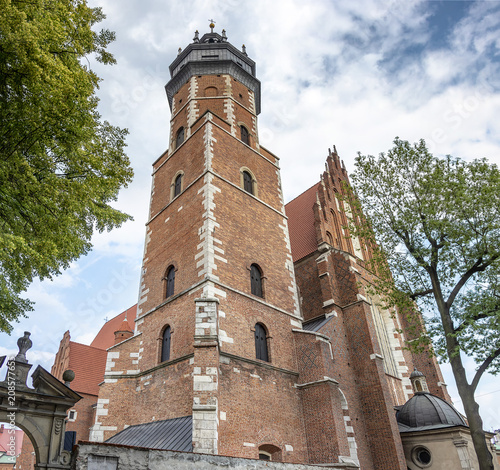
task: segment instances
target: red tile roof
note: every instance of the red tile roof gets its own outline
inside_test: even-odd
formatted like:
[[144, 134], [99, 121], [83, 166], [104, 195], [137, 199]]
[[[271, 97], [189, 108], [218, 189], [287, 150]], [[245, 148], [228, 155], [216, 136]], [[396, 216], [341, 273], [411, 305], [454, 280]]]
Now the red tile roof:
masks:
[[127, 320], [124, 319], [120, 326], [116, 331], [121, 332], [133, 332], [133, 330], [130, 325], [127, 318]]
[[15, 447], [15, 455], [18, 456], [21, 452], [22, 445], [24, 434], [23, 430], [15, 429], [11, 428], [11, 426], [7, 424], [0, 424], [0, 452], [3, 452], [7, 453], [12, 450], [12, 445], [16, 446]]
[[63, 370], [69, 369], [75, 371], [75, 377], [70, 386], [74, 391], [97, 396], [99, 391], [98, 384], [102, 382], [104, 376], [107, 354], [106, 349], [115, 344], [115, 337], [114, 332], [118, 330], [123, 331], [134, 331], [134, 322], [137, 311], [137, 305], [135, 305], [105, 323], [92, 342], [90, 346], [75, 342], [70, 340], [69, 331], [65, 333], [59, 350], [58, 355], [62, 357], [67, 357], [65, 351], [69, 350], [69, 361], [63, 363], [57, 368], [53, 367], [52, 371], [61, 380]]
[[285, 205], [285, 211], [288, 218], [288, 224], [293, 261], [295, 262], [303, 258], [316, 250], [318, 245], [317, 242], [316, 230], [314, 224], [314, 214], [313, 207], [316, 202], [316, 193], [320, 183], [317, 183], [300, 195]]
[[106, 349], [114, 345], [115, 339], [114, 333], [119, 330], [123, 331], [123, 326], [122, 324], [126, 315], [129, 326], [129, 331], [134, 331], [135, 321], [134, 323], [137, 313], [137, 304], [136, 304], [120, 314], [105, 323], [92, 342], [90, 346], [101, 349]]
[[69, 369], [75, 371], [75, 378], [70, 385], [71, 389], [79, 393], [83, 393], [97, 396], [99, 391], [99, 383], [103, 381], [107, 355], [106, 349], [100, 349], [71, 341], [69, 343]]

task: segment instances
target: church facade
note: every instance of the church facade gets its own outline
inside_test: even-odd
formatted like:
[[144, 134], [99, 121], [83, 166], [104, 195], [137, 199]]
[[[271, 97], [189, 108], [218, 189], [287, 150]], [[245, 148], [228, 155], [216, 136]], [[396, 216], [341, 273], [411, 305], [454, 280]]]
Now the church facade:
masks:
[[416, 368], [426, 375], [429, 392], [445, 400], [450, 400], [435, 358], [405, 351], [404, 320], [395, 312], [384, 311], [365, 289], [375, 279], [365, 266], [371, 255], [369, 246], [345, 232], [350, 209], [336, 197], [349, 178], [335, 148], [329, 151], [321, 181], [284, 206], [278, 157], [260, 145], [257, 121], [262, 101], [253, 59], [229, 43], [224, 31], [220, 34], [213, 32], [195, 38], [170, 65], [171, 79], [165, 87], [172, 112], [168, 150], [153, 163], [153, 177], [139, 296], [134, 332], [125, 320], [115, 335], [117, 343], [109, 347], [89, 439], [137, 446], [139, 437], [149, 436], [150, 447], [305, 464], [323, 464], [370, 469], [407, 469], [407, 465], [395, 411], [414, 396], [409, 374]]

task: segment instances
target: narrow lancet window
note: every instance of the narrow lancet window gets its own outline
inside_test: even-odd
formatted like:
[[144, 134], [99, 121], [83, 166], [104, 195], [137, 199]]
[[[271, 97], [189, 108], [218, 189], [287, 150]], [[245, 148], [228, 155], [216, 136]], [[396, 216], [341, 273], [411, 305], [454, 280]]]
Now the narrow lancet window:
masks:
[[267, 336], [265, 327], [262, 324], [258, 323], [255, 326], [255, 340], [256, 358], [268, 362], [269, 360], [268, 355], [267, 340]]
[[181, 127], [178, 131], [176, 137], [176, 148], [177, 148], [183, 143], [184, 139], [184, 127]]
[[262, 280], [262, 274], [260, 269], [256, 264], [252, 264], [250, 269], [251, 281], [251, 293], [256, 296], [263, 297]]
[[166, 284], [167, 282], [166, 289], [166, 299], [174, 294], [175, 276], [175, 267], [171, 265], [168, 269], [166, 279]]
[[241, 141], [250, 146], [249, 133], [246, 127], [242, 126], [240, 126], [241, 132]]
[[171, 335], [171, 330], [170, 326], [167, 326], [164, 331], [162, 339], [161, 361], [162, 362], [168, 361], [170, 358]]

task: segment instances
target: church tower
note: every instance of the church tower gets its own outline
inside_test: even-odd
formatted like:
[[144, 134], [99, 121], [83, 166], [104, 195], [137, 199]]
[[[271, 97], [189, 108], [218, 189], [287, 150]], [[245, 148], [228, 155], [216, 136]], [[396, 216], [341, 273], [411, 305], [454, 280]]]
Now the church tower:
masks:
[[364, 263], [372, 253], [362, 240], [351, 238], [345, 227], [352, 211], [335, 196], [348, 181], [347, 173], [335, 150], [328, 155], [326, 170], [315, 185], [284, 206], [278, 157], [260, 145], [257, 122], [260, 111], [260, 87], [253, 60], [229, 43], [224, 30], [218, 35], [212, 22], [210, 33], [195, 37], [170, 65], [171, 78], [165, 87], [171, 111], [168, 149], [153, 163], [152, 189], [134, 334], [124, 324], [115, 333], [115, 344], [107, 350], [106, 370], [100, 387], [90, 439], [125, 445], [278, 461], [372, 470], [383, 468], [405, 470], [406, 464], [394, 407], [402, 404], [412, 395], [410, 372], [416, 365], [427, 377], [429, 390], [444, 396], [438, 365], [403, 351], [404, 339], [398, 332], [398, 317], [379, 309], [365, 287], [375, 279]]
[[225, 32], [211, 32], [200, 37], [197, 31], [192, 43], [180, 52], [170, 67], [171, 79], [165, 87], [172, 112], [169, 149], [154, 162], [149, 219], [147, 228], [135, 335], [108, 350], [108, 366], [100, 392], [92, 438], [106, 439], [128, 425], [192, 416], [193, 451], [256, 458], [280, 453], [279, 460], [306, 461], [306, 452], [299, 398], [294, 386], [297, 376], [292, 329], [302, 328], [282, 193], [278, 158], [260, 145], [257, 122], [260, 106], [260, 84], [255, 75], [255, 63], [247, 56], [244, 45], [241, 52], [228, 42]]

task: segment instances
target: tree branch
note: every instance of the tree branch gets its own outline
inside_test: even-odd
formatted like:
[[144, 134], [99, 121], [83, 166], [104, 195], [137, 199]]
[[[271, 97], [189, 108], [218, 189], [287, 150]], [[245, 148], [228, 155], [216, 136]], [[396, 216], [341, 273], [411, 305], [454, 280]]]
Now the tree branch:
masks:
[[486, 313], [483, 313], [475, 315], [471, 320], [462, 322], [460, 325], [455, 328], [454, 332], [456, 333], [460, 333], [465, 327], [469, 325], [471, 321], [475, 321], [492, 316], [492, 314], [496, 312], [496, 310], [493, 310]]
[[486, 370], [493, 361], [495, 359], [500, 356], [500, 348], [498, 348], [492, 355], [487, 358], [479, 368], [476, 373], [471, 383], [472, 390], [475, 392], [475, 390], [478, 384], [481, 377]]
[[427, 290], [414, 293], [410, 295], [410, 298], [414, 300], [418, 297], [420, 297], [428, 295], [433, 293], [434, 292], [433, 289], [427, 289]]
[[463, 275], [450, 294], [446, 303], [449, 308], [450, 308], [461, 289], [466, 283], [475, 273], [484, 271], [487, 267], [491, 265], [500, 255], [499, 253], [495, 255], [491, 256], [489, 260], [483, 263], [482, 257], [480, 257], [468, 271]]

